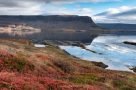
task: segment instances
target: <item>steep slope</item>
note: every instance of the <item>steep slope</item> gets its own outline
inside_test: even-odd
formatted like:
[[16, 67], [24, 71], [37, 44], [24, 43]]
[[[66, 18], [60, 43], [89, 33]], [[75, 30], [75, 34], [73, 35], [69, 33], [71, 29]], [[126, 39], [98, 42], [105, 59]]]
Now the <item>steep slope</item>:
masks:
[[[97, 27], [95, 23], [92, 21], [91, 17], [85, 16], [73, 16], [75, 15], [65, 16], [53, 15], [51, 16], [0, 16], [0, 20], [1, 20], [0, 22], [3, 24], [15, 24], [22, 23], [20, 24], [24, 23], [28, 24], [32, 25], [31, 24], [35, 26], [35, 25], [40, 27], [45, 30], [50, 30], [50, 31], [54, 29], [61, 29], [65, 28], [69, 29], [80, 30], [78, 31], [83, 30], [91, 30], [91, 28], [94, 29]], [[51, 30], [49, 29], [52, 28]]]
[[135, 90], [136, 86], [135, 84], [136, 82], [136, 75], [133, 73], [114, 71], [106, 70], [100, 67], [96, 66], [94, 66], [98, 64], [94, 63], [94, 64], [91, 62], [78, 59], [71, 56], [66, 53], [58, 48], [53, 46], [48, 46], [44, 48], [36, 48], [30, 41], [20, 40], [0, 40], [0, 89], [5, 90]]

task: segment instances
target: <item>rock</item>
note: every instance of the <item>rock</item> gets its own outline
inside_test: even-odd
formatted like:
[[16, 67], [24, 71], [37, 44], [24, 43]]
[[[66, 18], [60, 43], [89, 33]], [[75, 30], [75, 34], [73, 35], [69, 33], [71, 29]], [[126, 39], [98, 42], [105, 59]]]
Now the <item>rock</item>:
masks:
[[129, 69], [132, 70], [136, 73], [136, 66], [133, 67]]
[[93, 64], [99, 67], [104, 68], [104, 69], [108, 67], [108, 65], [103, 64], [105, 63], [99, 62], [92, 62]]
[[136, 47], [136, 42], [134, 42], [125, 41], [123, 42], [124, 44], [135, 45]]

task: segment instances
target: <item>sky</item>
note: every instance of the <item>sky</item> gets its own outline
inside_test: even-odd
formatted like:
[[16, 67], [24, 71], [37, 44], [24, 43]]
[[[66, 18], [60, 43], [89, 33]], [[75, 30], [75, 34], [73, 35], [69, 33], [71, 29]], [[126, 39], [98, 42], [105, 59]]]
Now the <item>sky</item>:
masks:
[[0, 0], [0, 15], [74, 15], [85, 16], [89, 16], [97, 23], [129, 23], [136, 24], [136, 0]]

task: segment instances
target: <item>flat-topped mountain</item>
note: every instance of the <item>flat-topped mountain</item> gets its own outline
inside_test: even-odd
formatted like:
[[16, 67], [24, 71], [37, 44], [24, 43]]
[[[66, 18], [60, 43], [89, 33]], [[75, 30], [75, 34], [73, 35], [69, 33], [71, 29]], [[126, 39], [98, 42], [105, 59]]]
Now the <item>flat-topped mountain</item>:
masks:
[[[11, 24], [16, 23], [14, 24], [23, 23], [27, 23], [29, 24], [31, 22], [40, 24], [41, 21], [42, 23], [46, 24], [45, 26], [47, 26], [47, 24], [51, 24], [53, 24], [49, 26], [56, 26], [56, 27], [58, 26], [59, 28], [66, 27], [64, 28], [79, 29], [87, 29], [87, 30], [92, 27], [97, 27], [96, 25], [91, 18], [92, 17], [84, 16], [68, 15], [60, 15], [62, 16], [58, 15], [53, 15], [49, 16], [0, 16], [0, 20], [1, 20], [0, 22], [3, 24]], [[66, 22], [65, 23], [62, 25], [62, 22]], [[63, 26], [64, 24], [67, 26]], [[59, 25], [60, 23], [61, 25]], [[36, 22], [33, 22], [34, 21]], [[77, 23], [74, 23], [75, 22]]]
[[[0, 27], [4, 27], [10, 25], [20, 25], [24, 24], [31, 27], [41, 29], [41, 33], [36, 33], [32, 35], [27, 35], [23, 37], [24, 39], [24, 37], [28, 39], [39, 40], [43, 41], [44, 40], [48, 40], [65, 41], [78, 41], [86, 43], [86, 42], [91, 43], [92, 39], [98, 35], [103, 33], [105, 31], [99, 27], [95, 24], [91, 18], [92, 17], [85, 16], [67, 15], [61, 15], [63, 16], [57, 15], [52, 15], [50, 16], [0, 16]], [[21, 38], [23, 38], [17, 35], [12, 35], [12, 38], [16, 36], [16, 37]], [[8, 37], [11, 37], [9, 34], [8, 34]], [[20, 34], [23, 35], [25, 34]], [[3, 36], [5, 36], [7, 37], [6, 35]]]

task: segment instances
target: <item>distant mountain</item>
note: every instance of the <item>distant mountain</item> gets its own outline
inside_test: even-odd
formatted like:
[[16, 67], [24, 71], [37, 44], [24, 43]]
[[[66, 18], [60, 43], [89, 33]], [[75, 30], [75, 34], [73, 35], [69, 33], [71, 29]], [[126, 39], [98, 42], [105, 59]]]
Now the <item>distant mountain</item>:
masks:
[[24, 36], [30, 39], [43, 40], [50, 40], [67, 41], [77, 41], [86, 42], [90, 42], [94, 39], [93, 38], [105, 32], [104, 29], [101, 28], [96, 25], [91, 18], [92, 17], [85, 16], [67, 15], [53, 15], [49, 16], [0, 16], [0, 26], [2, 27], [8, 25], [20, 25], [24, 24], [31, 27], [36, 28], [37, 28], [41, 29], [42, 33], [36, 34], [32, 36]]
[[106, 23], [97, 23], [98, 26], [109, 29], [114, 30], [124, 30], [128, 31], [126, 30], [136, 31], [136, 24], [128, 24], [114, 23], [108, 23], [110, 24]]
[[136, 24], [128, 24], [114, 23], [97, 23], [98, 26], [108, 30], [111, 31], [109, 32], [115, 35], [136, 35]]

